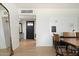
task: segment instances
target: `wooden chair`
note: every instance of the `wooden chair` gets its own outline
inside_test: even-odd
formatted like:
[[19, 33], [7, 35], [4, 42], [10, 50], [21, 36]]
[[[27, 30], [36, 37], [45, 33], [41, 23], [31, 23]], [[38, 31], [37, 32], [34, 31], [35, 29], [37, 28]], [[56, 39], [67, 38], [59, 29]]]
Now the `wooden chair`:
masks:
[[[61, 55], [59, 56], [64, 56], [64, 53], [62, 52], [66, 52], [65, 51], [64, 47], [60, 44], [60, 36], [57, 34], [56, 33], [53, 37], [53, 41], [54, 47], [56, 51], [56, 56]], [[64, 50], [63, 51], [63, 49], [64, 49]]]
[[75, 54], [72, 53], [68, 53], [70, 52], [66, 51], [70, 49], [65, 50], [67, 49], [65, 47], [67, 46], [62, 46], [61, 43], [60, 36], [57, 34], [56, 33], [53, 37], [53, 44], [56, 52], [56, 56], [59, 56], [57, 55], [62, 56], [71, 56]]
[[54, 41], [58, 41], [59, 43], [60, 39], [60, 36], [58, 34], [54, 34], [53, 39]]
[[76, 37], [79, 38], [79, 32], [76, 32]]
[[70, 38], [75, 37], [76, 37], [76, 33], [74, 32], [63, 32], [63, 36], [65, 37], [69, 37], [67, 38], [72, 37]]
[[[74, 32], [63, 32], [63, 36], [67, 38], [76, 38], [76, 33]], [[75, 53], [77, 51], [76, 48], [75, 48], [71, 46], [69, 46], [68, 49], [71, 53]]]

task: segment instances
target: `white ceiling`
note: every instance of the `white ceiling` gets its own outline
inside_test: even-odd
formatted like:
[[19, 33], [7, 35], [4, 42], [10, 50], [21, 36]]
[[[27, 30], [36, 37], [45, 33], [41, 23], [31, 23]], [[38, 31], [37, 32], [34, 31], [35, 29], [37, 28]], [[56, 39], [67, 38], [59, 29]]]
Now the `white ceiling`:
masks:
[[79, 8], [79, 3], [13, 3], [19, 8]]

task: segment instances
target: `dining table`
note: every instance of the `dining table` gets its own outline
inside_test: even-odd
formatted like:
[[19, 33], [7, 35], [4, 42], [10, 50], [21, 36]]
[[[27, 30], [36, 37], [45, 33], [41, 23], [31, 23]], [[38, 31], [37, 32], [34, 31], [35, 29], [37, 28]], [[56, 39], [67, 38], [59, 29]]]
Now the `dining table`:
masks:
[[76, 48], [78, 52], [77, 55], [79, 55], [79, 38], [74, 38], [76, 37], [72, 38], [68, 38], [64, 37], [66, 38], [61, 38], [61, 42], [62, 41], [67, 45], [66, 49], [69, 47], [67, 46], [72, 46]]

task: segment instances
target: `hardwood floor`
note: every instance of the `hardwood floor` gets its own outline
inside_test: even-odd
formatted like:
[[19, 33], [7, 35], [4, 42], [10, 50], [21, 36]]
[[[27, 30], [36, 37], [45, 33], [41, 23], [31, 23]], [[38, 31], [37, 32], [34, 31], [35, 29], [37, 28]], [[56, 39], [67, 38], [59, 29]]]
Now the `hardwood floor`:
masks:
[[56, 54], [55, 55], [55, 50], [51, 47], [36, 47], [35, 41], [30, 41], [32, 40], [28, 41], [30, 40], [22, 40], [20, 43], [20, 47], [18, 48], [14, 51], [14, 55], [12, 56], [55, 56]]
[[6, 48], [4, 49], [0, 49], [0, 56], [9, 56], [11, 52], [10, 49], [11, 48]]
[[29, 40], [21, 40], [20, 43], [20, 47], [27, 48], [32, 47], [36, 47], [36, 42], [37, 41], [33, 40], [27, 39]]

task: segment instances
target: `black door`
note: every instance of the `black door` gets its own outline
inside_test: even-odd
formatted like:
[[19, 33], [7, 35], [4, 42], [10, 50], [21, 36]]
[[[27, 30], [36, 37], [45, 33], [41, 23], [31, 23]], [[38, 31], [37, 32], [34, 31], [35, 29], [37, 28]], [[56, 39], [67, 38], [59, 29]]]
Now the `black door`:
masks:
[[29, 39], [34, 39], [34, 21], [26, 21], [26, 38]]

